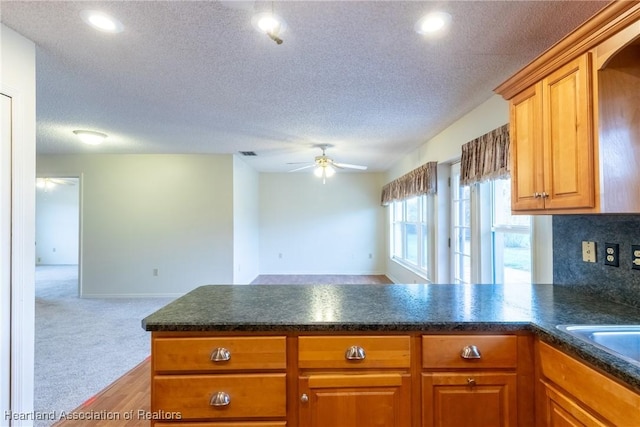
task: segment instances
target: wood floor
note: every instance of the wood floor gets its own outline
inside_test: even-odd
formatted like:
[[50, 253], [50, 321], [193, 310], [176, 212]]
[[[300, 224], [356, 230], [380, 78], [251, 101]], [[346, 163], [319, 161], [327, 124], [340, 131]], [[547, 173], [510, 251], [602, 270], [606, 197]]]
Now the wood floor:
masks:
[[[137, 366], [99, 393], [74, 410], [66, 413], [66, 419], [62, 419], [52, 426], [56, 427], [100, 427], [104, 426], [113, 427], [147, 427], [151, 424], [145, 417], [150, 415], [150, 359], [148, 358]], [[88, 415], [99, 420], [87, 420]]]

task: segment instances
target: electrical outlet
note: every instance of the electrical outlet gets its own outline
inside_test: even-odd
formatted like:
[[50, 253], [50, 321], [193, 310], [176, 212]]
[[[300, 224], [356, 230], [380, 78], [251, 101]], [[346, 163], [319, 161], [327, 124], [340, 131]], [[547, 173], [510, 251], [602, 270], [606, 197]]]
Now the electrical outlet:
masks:
[[587, 241], [583, 241], [582, 244], [582, 257], [584, 262], [596, 263], [596, 246], [595, 242]]
[[604, 264], [610, 266], [619, 267], [619, 244], [613, 243], [605, 243], [605, 259]]
[[640, 270], [640, 245], [633, 245], [631, 246], [632, 254], [632, 269], [639, 270]]

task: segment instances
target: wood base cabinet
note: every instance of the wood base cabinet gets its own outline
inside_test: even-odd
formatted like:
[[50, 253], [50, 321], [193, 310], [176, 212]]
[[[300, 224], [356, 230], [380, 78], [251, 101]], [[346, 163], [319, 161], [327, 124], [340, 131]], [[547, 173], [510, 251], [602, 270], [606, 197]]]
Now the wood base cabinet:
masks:
[[299, 391], [301, 395], [300, 418], [300, 427], [325, 427], [329, 426], [352, 427], [405, 427], [411, 425], [411, 378], [409, 374], [399, 373], [362, 373], [358, 374], [337, 374], [331, 375], [323, 374], [300, 377]]
[[544, 422], [540, 425], [551, 427], [580, 426], [596, 427], [605, 426], [640, 426], [640, 395], [596, 370], [543, 342], [536, 342], [537, 356], [539, 361], [540, 375], [537, 399], [543, 403], [539, 417]]
[[299, 410], [299, 427], [326, 427], [330, 426], [343, 427], [408, 427], [412, 425], [412, 378], [411, 374], [412, 358], [412, 342], [415, 338], [405, 335], [352, 335], [348, 336], [302, 336], [298, 338], [298, 356], [299, 380], [298, 393], [300, 397]]
[[530, 338], [525, 336], [509, 335], [431, 335], [422, 337], [422, 427], [455, 427], [469, 425], [484, 427], [516, 427], [533, 426], [533, 387], [527, 387], [527, 382], [531, 383], [530, 370], [532, 359]]
[[504, 373], [467, 372], [463, 373], [443, 373], [423, 374], [423, 427], [456, 427], [470, 425], [477, 427], [490, 427], [517, 426], [517, 382], [515, 373]]
[[171, 418], [177, 422], [167, 423], [162, 420], [154, 420], [151, 425], [157, 427], [167, 425], [198, 427], [285, 427], [287, 417], [287, 338], [283, 336], [219, 336], [194, 333], [166, 333], [154, 332], [152, 339], [152, 363], [151, 412], [158, 414], [180, 414]]

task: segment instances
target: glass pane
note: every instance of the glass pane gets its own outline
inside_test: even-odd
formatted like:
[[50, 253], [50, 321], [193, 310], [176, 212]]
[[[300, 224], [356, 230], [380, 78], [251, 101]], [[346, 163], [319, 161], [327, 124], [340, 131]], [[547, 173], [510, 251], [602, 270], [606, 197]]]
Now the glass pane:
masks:
[[402, 221], [403, 219], [403, 212], [404, 202], [400, 201], [397, 201], [393, 203], [393, 207], [394, 211], [393, 218], [394, 221]]
[[496, 232], [494, 235], [494, 255], [495, 281], [499, 283], [512, 284], [531, 284], [531, 243], [529, 234]]
[[427, 230], [427, 225], [423, 223], [421, 226], [422, 251], [421, 256], [421, 261], [420, 265], [423, 269], [428, 270], [428, 242], [429, 240]]
[[393, 224], [393, 256], [401, 258], [402, 256], [402, 224]]
[[406, 217], [407, 222], [418, 222], [419, 214], [418, 209], [419, 205], [418, 202], [418, 198], [414, 197], [415, 198], [408, 199], [406, 200], [407, 218]]
[[493, 199], [494, 203], [493, 210], [493, 225], [513, 225], [530, 226], [530, 216], [524, 215], [511, 215], [511, 179], [504, 179], [502, 180], [497, 180], [493, 182]]
[[406, 244], [405, 248], [406, 250], [405, 255], [405, 259], [410, 262], [414, 264], [418, 264], [418, 245], [417, 226], [414, 224], [405, 224], [405, 228]]

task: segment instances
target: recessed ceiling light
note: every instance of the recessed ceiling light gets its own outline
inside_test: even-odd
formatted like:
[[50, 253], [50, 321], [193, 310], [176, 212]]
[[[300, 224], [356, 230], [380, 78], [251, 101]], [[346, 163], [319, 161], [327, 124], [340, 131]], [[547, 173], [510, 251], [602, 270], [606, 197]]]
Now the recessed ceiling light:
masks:
[[422, 17], [415, 25], [415, 30], [420, 34], [427, 35], [439, 33], [447, 27], [451, 20], [451, 15], [445, 12], [432, 12]]
[[119, 33], [123, 31], [124, 27], [122, 23], [118, 20], [103, 12], [94, 10], [82, 10], [81, 15], [82, 19], [89, 25], [100, 31], [112, 33]]
[[74, 130], [73, 133], [77, 135], [80, 140], [84, 143], [90, 145], [98, 145], [102, 143], [106, 139], [107, 135], [103, 133], [99, 132], [84, 130]]

